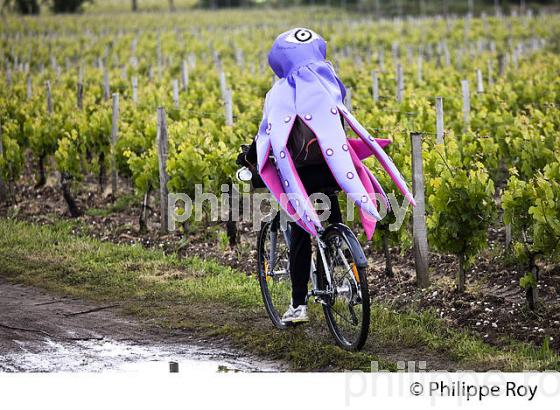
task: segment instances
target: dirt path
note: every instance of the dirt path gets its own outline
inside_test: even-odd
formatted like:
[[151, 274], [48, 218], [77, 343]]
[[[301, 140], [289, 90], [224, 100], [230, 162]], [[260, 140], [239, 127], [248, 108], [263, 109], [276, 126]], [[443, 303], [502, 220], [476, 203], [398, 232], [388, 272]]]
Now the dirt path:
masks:
[[16, 372], [91, 371], [113, 370], [122, 371], [168, 371], [168, 361], [178, 361], [181, 372], [190, 370], [227, 371], [282, 371], [286, 366], [276, 362], [268, 362], [241, 354], [215, 343], [204, 345], [204, 341], [193, 340], [191, 336], [180, 332], [162, 331], [156, 328], [150, 328], [136, 321], [120, 316], [116, 313], [119, 305], [109, 304], [99, 305], [77, 299], [53, 295], [38, 289], [11, 283], [0, 277], [0, 371]]

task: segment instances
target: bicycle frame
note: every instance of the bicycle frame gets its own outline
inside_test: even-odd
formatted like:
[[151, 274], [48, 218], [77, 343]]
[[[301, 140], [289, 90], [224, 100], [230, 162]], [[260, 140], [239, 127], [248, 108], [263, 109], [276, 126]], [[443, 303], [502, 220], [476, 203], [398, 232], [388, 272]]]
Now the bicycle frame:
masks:
[[[327, 291], [322, 291], [317, 288], [316, 284], [314, 285], [312, 290], [308, 293], [312, 296], [317, 296], [328, 295], [332, 294], [333, 290], [332, 281], [332, 276], [328, 264], [325, 252], [326, 244], [318, 237], [316, 237], [317, 247], [318, 248], [327, 282]], [[312, 273], [315, 277], [316, 282], [316, 270]], [[314, 265], [313, 258], [312, 259], [312, 265]]]
[[[327, 258], [325, 253], [326, 245], [319, 237], [316, 237], [316, 247], [319, 251], [320, 256], [322, 261], [327, 282], [327, 290], [319, 290], [318, 286], [316, 268], [314, 257], [311, 261], [310, 272], [310, 276], [312, 284], [312, 288], [308, 293], [307, 298], [314, 297], [318, 297], [331, 295], [334, 292], [332, 284], [332, 276], [328, 265]], [[276, 262], [276, 251], [278, 230], [281, 230], [287, 245], [290, 246], [290, 227], [288, 226], [284, 230], [280, 225], [280, 212], [274, 218], [272, 222], [270, 246], [270, 262], [271, 266], [275, 266]], [[346, 259], [343, 258], [343, 259], [347, 265]]]
[[[308, 292], [307, 299], [312, 296], [319, 297], [325, 295], [329, 295], [334, 292], [332, 284], [332, 275], [330, 271], [325, 253], [326, 245], [320, 238], [324, 234], [325, 230], [321, 230], [318, 237], [315, 238], [317, 243], [316, 247], [319, 251], [320, 256], [322, 261], [327, 282], [327, 290], [325, 291], [319, 290], [318, 287], [315, 262], [313, 258], [311, 259], [310, 274], [312, 285], [312, 289]], [[271, 234], [270, 264], [273, 268], [276, 263], [276, 252], [277, 236], [279, 225], [281, 212], [277, 213], [272, 221]], [[247, 175], [248, 168], [244, 167], [237, 171], [237, 178], [242, 181], [250, 181], [249, 175], [251, 174], [250, 171]], [[285, 229], [281, 229], [286, 243], [289, 247], [290, 243], [289, 226]], [[340, 248], [339, 251], [346, 268], [350, 269], [345, 257], [341, 253]], [[289, 270], [289, 261], [288, 263], [288, 272]]]

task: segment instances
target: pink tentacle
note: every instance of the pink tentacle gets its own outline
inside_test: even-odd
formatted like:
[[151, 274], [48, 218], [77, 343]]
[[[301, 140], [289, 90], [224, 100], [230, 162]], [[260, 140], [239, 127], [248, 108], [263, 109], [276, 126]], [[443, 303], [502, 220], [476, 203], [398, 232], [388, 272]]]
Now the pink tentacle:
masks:
[[[361, 139], [354, 139], [348, 138], [349, 143], [356, 153], [359, 159], [362, 160], [374, 154], [374, 153], [370, 146], [365, 142]], [[387, 139], [377, 139], [376, 137], [376, 141], [383, 149], [390, 144], [391, 144], [391, 140]]]
[[392, 161], [376, 141], [347, 110], [343, 105], [339, 106], [340, 111], [345, 119], [354, 132], [371, 147], [373, 153], [402, 193], [414, 207], [416, 204], [412, 194], [409, 190], [404, 179]]
[[[354, 151], [350, 144], [349, 151], [356, 169], [358, 175], [374, 206], [376, 205], [375, 191], [374, 187], [371, 182], [369, 175], [367, 172], [367, 168], [362, 164], [357, 155]], [[376, 220], [368, 215], [366, 216], [367, 213], [360, 208], [360, 213], [362, 225], [369, 241], [371, 239], [375, 230]]]
[[259, 173], [262, 179], [269, 191], [274, 197], [284, 212], [302, 228], [312, 234], [313, 234], [297, 214], [291, 203], [285, 199], [287, 199], [278, 171], [270, 159], [264, 162], [264, 163]]

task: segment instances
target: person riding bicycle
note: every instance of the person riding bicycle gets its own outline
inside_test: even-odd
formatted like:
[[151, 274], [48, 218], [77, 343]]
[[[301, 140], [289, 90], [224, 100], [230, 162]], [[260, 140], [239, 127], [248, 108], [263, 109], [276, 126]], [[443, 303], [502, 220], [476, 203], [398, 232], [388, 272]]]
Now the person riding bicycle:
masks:
[[[314, 207], [309, 198], [310, 194], [320, 192], [328, 194], [330, 201], [329, 223], [341, 223], [342, 219], [336, 192], [342, 190], [346, 192], [350, 200], [358, 206], [366, 236], [370, 239], [374, 232], [376, 221], [381, 219], [377, 209], [377, 195], [388, 209], [390, 202], [377, 180], [361, 161], [371, 155], [375, 156], [406, 198], [414, 205], [414, 200], [398, 170], [382, 148], [390, 142], [373, 138], [353, 116], [344, 105], [346, 90], [331, 64], [326, 61], [326, 41], [311, 29], [297, 28], [280, 34], [276, 39], [268, 56], [269, 65], [279, 78], [266, 95], [262, 120], [258, 133], [250, 147], [241, 155], [253, 172], [257, 173], [283, 209], [292, 219], [289, 255], [292, 287], [292, 301], [282, 319], [285, 322], [303, 322], [308, 320], [306, 301], [311, 262], [311, 235], [318, 235], [323, 229]], [[360, 139], [348, 139], [344, 129], [345, 121]]]
[[[322, 193], [328, 196], [329, 215], [328, 219], [329, 223], [342, 223], [342, 217], [338, 200], [337, 193], [340, 189], [321, 153], [316, 138], [311, 130], [300, 119], [296, 120], [289, 137], [288, 148], [307, 194]], [[308, 321], [306, 301], [310, 276], [310, 269], [312, 254], [311, 234], [294, 222], [290, 222], [289, 256], [290, 276], [292, 284], [292, 302], [281, 320], [294, 323]], [[256, 155], [256, 144], [254, 140], [250, 147], [246, 148], [238, 163], [249, 167], [253, 173], [256, 173], [257, 162]]]

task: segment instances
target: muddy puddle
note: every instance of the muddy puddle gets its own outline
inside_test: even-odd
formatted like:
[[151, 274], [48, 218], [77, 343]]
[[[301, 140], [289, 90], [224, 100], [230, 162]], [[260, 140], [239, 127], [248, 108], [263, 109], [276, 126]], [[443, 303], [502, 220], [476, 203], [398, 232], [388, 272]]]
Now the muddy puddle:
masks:
[[220, 371], [265, 372], [285, 370], [285, 364], [262, 360], [214, 342], [193, 339], [186, 333], [147, 326], [131, 318], [119, 315], [115, 304], [101, 305], [79, 299], [50, 294], [43, 290], [12, 283], [0, 277], [0, 372], [170, 372], [169, 362], [178, 362], [180, 372], [216, 372]]
[[112, 372], [161, 373], [170, 372], [170, 362], [178, 363], [179, 372], [276, 372], [284, 370], [281, 365], [273, 362], [266, 362], [250, 357], [243, 357], [238, 353], [217, 348], [196, 346], [144, 345], [133, 344], [109, 339], [76, 341], [72, 343], [62, 343], [45, 338], [42, 343], [16, 341], [20, 351], [0, 355], [0, 371], [9, 372]]

